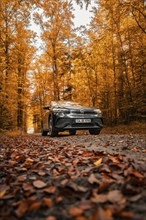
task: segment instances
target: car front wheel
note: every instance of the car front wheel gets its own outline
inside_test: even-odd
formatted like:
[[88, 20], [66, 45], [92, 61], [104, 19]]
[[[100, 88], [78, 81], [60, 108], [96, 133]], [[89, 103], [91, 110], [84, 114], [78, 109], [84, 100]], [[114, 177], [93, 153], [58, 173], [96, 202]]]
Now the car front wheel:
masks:
[[54, 137], [58, 135], [58, 132], [54, 130], [53, 121], [52, 117], [50, 117], [49, 122], [49, 133], [50, 137]]
[[48, 131], [44, 131], [43, 129], [42, 134], [42, 136], [47, 136]]
[[94, 129], [89, 129], [89, 133], [92, 135], [98, 135], [100, 132], [100, 130]]

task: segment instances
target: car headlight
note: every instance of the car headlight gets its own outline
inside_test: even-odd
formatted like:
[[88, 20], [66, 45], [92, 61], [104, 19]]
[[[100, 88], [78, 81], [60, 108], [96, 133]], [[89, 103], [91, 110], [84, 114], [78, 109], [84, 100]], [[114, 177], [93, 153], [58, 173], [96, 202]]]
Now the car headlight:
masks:
[[100, 109], [96, 109], [93, 111], [97, 114], [98, 114], [99, 117], [102, 117], [102, 113]]
[[66, 109], [62, 109], [58, 108], [56, 109], [54, 109], [54, 114], [61, 116], [59, 117], [64, 117], [66, 113], [67, 115], [70, 111]]

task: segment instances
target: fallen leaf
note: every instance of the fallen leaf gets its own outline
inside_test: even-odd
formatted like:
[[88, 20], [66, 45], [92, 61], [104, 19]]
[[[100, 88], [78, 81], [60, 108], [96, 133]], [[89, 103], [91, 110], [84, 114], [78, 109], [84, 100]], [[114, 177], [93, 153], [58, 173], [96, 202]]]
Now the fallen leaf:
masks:
[[18, 208], [17, 208], [15, 212], [18, 218], [19, 216], [19, 218], [22, 217], [28, 210], [28, 205], [27, 201], [23, 200], [25, 201], [21, 201]]
[[122, 211], [120, 214], [120, 216], [124, 219], [133, 219], [134, 215], [134, 213], [125, 211]]
[[94, 176], [96, 175], [92, 173], [88, 178], [88, 181], [90, 184], [99, 183], [99, 179], [98, 181], [97, 178]]
[[33, 193], [34, 193], [35, 189], [34, 188], [30, 183], [31, 182], [24, 182], [22, 186], [23, 190], [26, 191], [28, 196]]
[[44, 188], [47, 184], [44, 182], [40, 180], [35, 180], [34, 182], [33, 180], [33, 185], [37, 188]]
[[128, 197], [128, 201], [135, 202], [139, 200], [140, 198], [141, 200], [142, 195], [140, 194], [130, 197]]
[[95, 164], [93, 165], [97, 166], [101, 164], [102, 160], [102, 158], [101, 158], [93, 163]]
[[38, 174], [40, 176], [45, 176], [47, 174], [43, 171], [39, 171]]
[[69, 214], [74, 217], [81, 215], [83, 213], [83, 209], [76, 207], [71, 207], [68, 211]]
[[103, 208], [99, 207], [98, 207], [94, 212], [90, 219], [91, 220], [113, 220], [112, 213], [109, 209], [105, 210]]
[[28, 207], [29, 211], [39, 210], [38, 209], [40, 208], [41, 204], [41, 202], [35, 201], [34, 201], [29, 205], [29, 209]]
[[21, 175], [17, 177], [17, 180], [22, 182], [26, 180], [27, 176], [26, 174], [22, 175]]
[[24, 161], [24, 166], [28, 167], [29, 166], [33, 163], [33, 160], [31, 158], [27, 158], [25, 162]]
[[138, 178], [142, 178], [143, 180], [144, 177], [141, 173], [136, 170], [132, 170], [128, 173], [132, 175], [133, 175]]
[[0, 198], [3, 198], [7, 191], [8, 191], [9, 187], [4, 187], [0, 192]]
[[113, 203], [118, 202], [120, 202], [123, 198], [123, 196], [120, 190], [114, 190], [110, 191], [107, 195], [108, 200]]
[[99, 194], [103, 192], [108, 189], [113, 182], [114, 182], [116, 181], [111, 179], [104, 177], [106, 178], [103, 178], [102, 182], [101, 180], [98, 188], [98, 192]]
[[72, 183], [68, 185], [74, 190], [78, 192], [87, 192], [88, 190], [88, 188], [83, 186], [77, 185], [79, 184]]
[[97, 203], [104, 203], [108, 201], [108, 196], [104, 194], [94, 194], [94, 195], [91, 199], [92, 202]]
[[49, 216], [44, 220], [56, 220], [58, 219], [54, 216]]
[[93, 206], [92, 202], [89, 200], [83, 200], [79, 203], [78, 207], [84, 210], [87, 210], [92, 208]]
[[66, 185], [69, 181], [69, 179], [65, 179], [61, 181], [60, 184], [62, 185]]
[[50, 208], [54, 205], [53, 204], [52, 199], [48, 198], [43, 198], [43, 203]]
[[60, 196], [56, 198], [56, 201], [57, 203], [62, 202], [63, 198]]
[[110, 160], [114, 163], [119, 164], [121, 162], [114, 156], [110, 156], [109, 159]]
[[47, 193], [51, 194], [55, 193], [56, 189], [56, 187], [55, 186], [51, 186], [49, 187], [44, 189], [43, 191]]
[[85, 217], [83, 216], [80, 216], [76, 217], [76, 220], [89, 220]]

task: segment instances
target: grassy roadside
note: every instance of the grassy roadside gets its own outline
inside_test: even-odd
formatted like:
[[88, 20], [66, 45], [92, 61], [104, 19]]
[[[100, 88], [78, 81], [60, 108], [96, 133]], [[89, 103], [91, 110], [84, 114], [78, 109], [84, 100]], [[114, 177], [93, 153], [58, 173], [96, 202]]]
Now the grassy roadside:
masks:
[[124, 125], [125, 124], [118, 125], [111, 127], [107, 127], [105, 126], [102, 130], [102, 134], [146, 134], [146, 123], [142, 122], [144, 123], [140, 122], [131, 122], [130, 124]]
[[0, 129], [0, 134], [4, 134], [10, 136], [20, 136], [26, 133], [24, 132], [23, 132], [20, 130], [6, 130]]

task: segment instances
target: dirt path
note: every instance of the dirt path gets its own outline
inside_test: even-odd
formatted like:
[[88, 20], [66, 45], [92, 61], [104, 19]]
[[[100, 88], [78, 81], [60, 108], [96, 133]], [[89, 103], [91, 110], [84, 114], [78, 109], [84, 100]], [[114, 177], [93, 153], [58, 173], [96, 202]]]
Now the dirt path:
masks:
[[102, 134], [98, 136], [84, 135], [79, 134], [75, 136], [61, 135], [55, 138], [43, 137], [39, 135], [7, 136], [3, 134], [0, 137], [0, 219], [5, 220], [9, 219], [13, 220], [17, 219], [36, 220], [95, 220], [126, 220], [130, 219], [135, 220], [146, 220], [146, 139], [144, 135], [116, 135]]
[[139, 162], [143, 161], [144, 157], [146, 160], [146, 154], [143, 155], [146, 149], [146, 137], [144, 134], [142, 135], [137, 134], [133, 135], [116, 135], [103, 134], [99, 135], [84, 135], [68, 136], [60, 135], [59, 137], [55, 138], [52, 139], [55, 145], [60, 146], [62, 146], [67, 143], [69, 146], [78, 145], [82, 145], [86, 147], [86, 149], [91, 150], [104, 151], [112, 154], [113, 153], [118, 153], [127, 157], [132, 157], [135, 161], [136, 162], [140, 161]]

